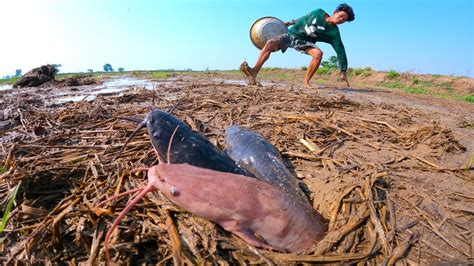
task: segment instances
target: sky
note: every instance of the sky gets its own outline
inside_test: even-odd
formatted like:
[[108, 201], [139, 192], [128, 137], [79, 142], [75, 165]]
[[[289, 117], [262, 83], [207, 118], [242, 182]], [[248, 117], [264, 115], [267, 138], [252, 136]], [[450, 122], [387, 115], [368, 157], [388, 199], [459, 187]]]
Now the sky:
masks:
[[[122, 67], [126, 70], [143, 70], [166, 69], [220, 70], [237, 69], [242, 61], [246, 60], [253, 66], [259, 53], [250, 41], [249, 28], [256, 19], [265, 16], [274, 16], [286, 21], [300, 17], [315, 9], [321, 8], [331, 15], [339, 3], [346, 2], [354, 8], [356, 20], [339, 25], [350, 67], [371, 67], [377, 70], [449, 75], [474, 77], [474, 0], [350, 0], [344, 1], [318, 0], [111, 0], [2, 0], [0, 4], [0, 77], [15, 74], [15, 69], [22, 69], [23, 73], [44, 64], [61, 64], [60, 72], [84, 72], [90, 69], [101, 71], [105, 63], [110, 63], [114, 69]], [[310, 57], [290, 49], [285, 54], [274, 52], [264, 67], [299, 68], [308, 64]], [[324, 52], [323, 61], [336, 54], [331, 46], [324, 43], [316, 43]]]

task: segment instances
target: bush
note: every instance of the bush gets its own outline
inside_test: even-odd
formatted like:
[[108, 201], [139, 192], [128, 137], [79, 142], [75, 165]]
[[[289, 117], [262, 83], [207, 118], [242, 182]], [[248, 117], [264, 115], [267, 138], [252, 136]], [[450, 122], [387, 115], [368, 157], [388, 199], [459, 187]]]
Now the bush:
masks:
[[352, 69], [354, 70], [352, 71], [354, 75], [358, 76], [359, 75], [363, 73], [365, 71], [361, 68], [354, 68], [356, 69]]
[[388, 79], [392, 79], [396, 78], [400, 76], [400, 74], [394, 70], [389, 70], [391, 71], [387, 72], [387, 75], [386, 75]]
[[474, 95], [469, 95], [467, 96], [462, 96], [462, 100], [463, 100], [470, 103], [474, 103]]
[[336, 56], [332, 56], [327, 60], [325, 60], [321, 62], [321, 66], [327, 68], [332, 68], [337, 69], [338, 67], [338, 61]]
[[322, 75], [328, 74], [330, 72], [331, 68], [327, 67], [321, 67], [317, 70], [317, 74]]
[[365, 69], [364, 67], [363, 75], [364, 77], [368, 77], [368, 76], [372, 75], [373, 71], [374, 70], [370, 67], [366, 67]]
[[371, 75], [373, 71], [374, 70], [370, 67], [367, 67], [363, 68], [358, 68], [352, 69], [352, 74], [356, 76], [361, 75], [365, 77], [367, 77]]
[[307, 70], [307, 66], [303, 66], [302, 65], [301, 70], [306, 71]]

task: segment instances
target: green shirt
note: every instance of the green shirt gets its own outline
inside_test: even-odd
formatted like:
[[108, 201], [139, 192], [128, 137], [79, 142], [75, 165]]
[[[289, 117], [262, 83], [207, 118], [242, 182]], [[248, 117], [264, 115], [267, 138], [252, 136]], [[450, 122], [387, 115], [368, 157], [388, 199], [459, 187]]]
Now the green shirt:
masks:
[[298, 38], [312, 43], [321, 42], [325, 42], [331, 44], [336, 53], [341, 71], [345, 72], [347, 69], [347, 59], [345, 49], [341, 39], [339, 30], [337, 25], [327, 23], [325, 19], [326, 12], [320, 8], [309, 13], [305, 16], [297, 20], [293, 26], [289, 30], [289, 34], [290, 34]]

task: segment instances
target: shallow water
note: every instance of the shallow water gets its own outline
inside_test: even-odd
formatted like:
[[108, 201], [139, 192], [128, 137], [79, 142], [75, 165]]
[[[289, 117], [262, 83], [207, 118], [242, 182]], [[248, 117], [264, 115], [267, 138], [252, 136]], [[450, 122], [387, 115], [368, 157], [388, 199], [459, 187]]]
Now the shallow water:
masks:
[[112, 94], [119, 93], [127, 89], [136, 87], [143, 88], [150, 90], [153, 90], [157, 83], [149, 80], [135, 78], [129, 77], [114, 77], [103, 82], [103, 84], [95, 86], [83, 86], [75, 87], [80, 90], [74, 92], [64, 93], [60, 93], [56, 94], [51, 100], [51, 102], [58, 103], [71, 102], [69, 101], [75, 102], [83, 100], [93, 100], [97, 95], [108, 94]]
[[[242, 79], [242, 80], [231, 79], [217, 78], [212, 78], [211, 81], [216, 82], [221, 82], [225, 84], [236, 85], [247, 85], [247, 81]], [[261, 81], [259, 81], [262, 86], [268, 86], [273, 85], [276, 83], [263, 80]]]
[[107, 89], [112, 90], [123, 87], [127, 87], [127, 88], [131, 86], [141, 87], [145, 87], [147, 89], [152, 90], [155, 84], [155, 83], [149, 80], [140, 79], [129, 77], [119, 77], [115, 78], [112, 78], [108, 80], [106, 80], [103, 84], [98, 87], [105, 91]]
[[12, 89], [12, 85], [0, 85], [0, 91], [7, 90], [8, 90]]

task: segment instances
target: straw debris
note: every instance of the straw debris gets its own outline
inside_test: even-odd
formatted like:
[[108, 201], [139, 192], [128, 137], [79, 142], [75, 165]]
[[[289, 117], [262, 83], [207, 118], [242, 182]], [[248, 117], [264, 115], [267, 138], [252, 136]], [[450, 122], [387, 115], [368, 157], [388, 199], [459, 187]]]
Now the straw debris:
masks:
[[55, 264], [64, 261], [93, 264], [104, 262], [103, 241], [106, 231], [130, 197], [120, 198], [102, 206], [97, 203], [118, 194], [141, 186], [145, 179], [144, 172], [133, 170], [157, 164], [157, 159], [144, 129], [115, 160], [114, 158], [137, 124], [120, 118], [127, 117], [141, 119], [153, 108], [167, 109], [222, 148], [225, 127], [237, 124], [259, 131], [291, 161], [291, 169], [305, 184], [313, 206], [329, 220], [329, 230], [325, 238], [315, 246], [311, 252], [303, 255], [285, 254], [256, 249], [212, 223], [196, 217], [174, 206], [158, 192], [151, 193], [129, 213], [111, 239], [111, 259], [121, 264], [155, 263], [196, 264], [240, 264], [351, 263], [377, 265], [383, 263], [392, 265], [401, 260], [413, 264], [423, 264], [438, 261], [456, 262], [472, 259], [473, 219], [473, 165], [451, 164], [465, 155], [466, 148], [455, 138], [450, 129], [438, 123], [433, 124], [421, 111], [409, 107], [384, 104], [360, 104], [344, 98], [325, 98], [314, 92], [302, 93], [295, 88], [263, 87], [247, 87], [207, 81], [157, 86], [154, 91], [142, 89], [129, 91], [123, 94], [49, 107], [25, 97], [6, 100], [19, 122], [1, 141], [1, 164], [7, 168], [0, 176], [0, 203], [4, 203], [9, 196], [8, 191], [21, 181], [22, 185], [16, 200], [17, 205], [2, 236], [4, 240], [0, 255], [0, 263]]

